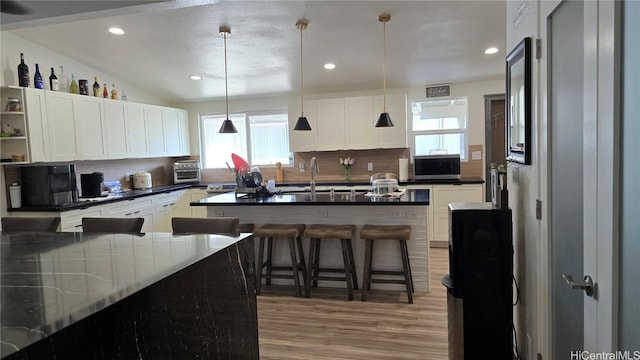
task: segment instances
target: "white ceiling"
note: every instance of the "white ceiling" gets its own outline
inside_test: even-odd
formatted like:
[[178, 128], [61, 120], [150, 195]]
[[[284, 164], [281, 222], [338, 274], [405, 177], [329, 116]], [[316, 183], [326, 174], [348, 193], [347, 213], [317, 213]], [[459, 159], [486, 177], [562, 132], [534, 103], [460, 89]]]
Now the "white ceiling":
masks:
[[[229, 97], [298, 93], [300, 89], [300, 33], [295, 26], [297, 19], [306, 19], [310, 24], [303, 34], [304, 70], [304, 93], [382, 89], [383, 51], [383, 25], [378, 20], [378, 15], [386, 12], [392, 15], [387, 27], [387, 88], [420, 87], [427, 85], [503, 77], [506, 39], [506, 1], [455, 1], [304, 1], [300, 0], [248, 1], [175, 0], [166, 2], [122, 8], [122, 1], [111, 1], [120, 8], [96, 12], [43, 19], [2, 18], [2, 28], [55, 51], [163, 97], [176, 101], [194, 101], [224, 97], [224, 72], [223, 41], [218, 32], [219, 25], [230, 25], [232, 35], [227, 40]], [[124, 36], [117, 37], [106, 32], [110, 26], [119, 26], [127, 32]], [[485, 55], [483, 51], [491, 45], [500, 48], [496, 55]], [[332, 71], [323, 70], [324, 62], [333, 62], [338, 66]], [[198, 82], [188, 79], [191, 74], [203, 75], [204, 79]], [[48, 3], [73, 4], [78, 1], [61, 2], [43, 1]], [[40, 3], [26, 1], [26, 6]], [[101, 6], [110, 2], [98, 1]], [[46, 16], [30, 14], [34, 18]]]

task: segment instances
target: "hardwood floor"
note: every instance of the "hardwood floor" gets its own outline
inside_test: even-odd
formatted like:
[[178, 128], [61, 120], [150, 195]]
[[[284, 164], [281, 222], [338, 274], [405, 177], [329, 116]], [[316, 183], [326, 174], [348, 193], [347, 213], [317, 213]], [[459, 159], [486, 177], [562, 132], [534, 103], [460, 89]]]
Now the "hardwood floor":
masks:
[[414, 293], [414, 304], [408, 304], [404, 292], [368, 292], [366, 302], [361, 302], [358, 293], [353, 301], [346, 301], [346, 291], [341, 289], [314, 289], [310, 298], [294, 298], [292, 288], [271, 286], [262, 286], [262, 295], [258, 296], [258, 310], [260, 358], [277, 360], [296, 359], [448, 359], [446, 291], [440, 280], [448, 271], [448, 253], [446, 248], [431, 248], [431, 293]]

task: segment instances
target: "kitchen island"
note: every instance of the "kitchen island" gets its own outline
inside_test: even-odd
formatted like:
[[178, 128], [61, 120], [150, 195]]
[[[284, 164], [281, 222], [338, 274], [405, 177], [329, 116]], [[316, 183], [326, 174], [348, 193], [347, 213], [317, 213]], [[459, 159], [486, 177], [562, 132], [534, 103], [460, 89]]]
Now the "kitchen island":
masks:
[[[412, 233], [408, 246], [415, 291], [426, 292], [430, 290], [429, 275], [429, 243], [427, 237], [427, 217], [429, 201], [429, 190], [406, 190], [400, 198], [386, 197], [367, 197], [363, 191], [358, 192], [353, 197], [349, 191], [335, 193], [333, 199], [328, 192], [318, 192], [314, 200], [308, 192], [281, 193], [270, 196], [257, 196], [238, 194], [232, 192], [209, 197], [189, 204], [193, 206], [206, 206], [208, 216], [231, 216], [238, 217], [241, 223], [251, 223], [257, 226], [268, 223], [295, 224], [349, 224], [356, 225], [357, 231], [352, 241], [358, 279], [362, 282], [365, 242], [359, 238], [359, 231], [364, 224], [389, 225], [411, 225]], [[398, 241], [377, 242], [374, 257], [374, 265], [381, 270], [397, 270], [402, 268]], [[342, 255], [339, 241], [323, 242], [320, 261], [323, 267], [342, 267]], [[289, 256], [287, 248], [274, 246], [274, 263], [287, 263]], [[374, 284], [373, 289], [403, 290], [405, 286], [396, 284]], [[344, 287], [344, 283], [324, 282], [320, 281], [320, 286], [331, 286]], [[308, 239], [304, 239], [303, 244], [305, 254], [308, 254]], [[276, 279], [271, 282], [288, 284], [289, 280]]]
[[4, 359], [196, 359], [230, 358], [237, 359], [259, 359], [252, 234], [240, 234], [236, 237], [219, 235], [174, 235], [170, 233], [122, 234], [44, 233], [3, 233], [0, 238], [1, 270], [0, 356]]

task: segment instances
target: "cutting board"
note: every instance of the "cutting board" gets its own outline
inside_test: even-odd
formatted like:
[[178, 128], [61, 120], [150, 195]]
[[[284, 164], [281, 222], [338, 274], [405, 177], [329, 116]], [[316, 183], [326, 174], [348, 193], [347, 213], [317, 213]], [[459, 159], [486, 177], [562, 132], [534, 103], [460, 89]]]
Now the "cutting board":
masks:
[[284, 173], [282, 168], [282, 164], [279, 162], [277, 162], [276, 165], [276, 182], [279, 183], [283, 183], [284, 181]]

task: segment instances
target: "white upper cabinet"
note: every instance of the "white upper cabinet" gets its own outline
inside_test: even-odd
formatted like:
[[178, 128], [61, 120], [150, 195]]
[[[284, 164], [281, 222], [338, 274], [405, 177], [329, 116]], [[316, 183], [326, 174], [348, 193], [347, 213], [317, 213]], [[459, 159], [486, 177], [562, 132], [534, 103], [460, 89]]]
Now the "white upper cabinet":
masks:
[[292, 152], [306, 152], [318, 150], [318, 127], [316, 115], [316, 101], [310, 101], [304, 103], [304, 116], [307, 117], [309, 123], [312, 129], [311, 131], [298, 131], [294, 130], [295, 125], [301, 114], [301, 108], [300, 104], [290, 104], [289, 107], [288, 117], [289, 125], [289, 134], [290, 148]]
[[346, 149], [367, 149], [371, 148], [372, 142], [377, 136], [374, 126], [375, 125], [373, 107], [373, 100], [371, 96], [365, 96], [361, 97], [353, 97], [345, 99], [345, 121]]
[[180, 155], [190, 155], [190, 145], [188, 116], [188, 112], [183, 109], [178, 109], [178, 115], [180, 130]]
[[47, 117], [47, 108], [45, 96], [45, 92], [39, 89], [25, 88], [25, 97], [26, 103], [25, 107], [27, 116], [28, 132], [28, 139], [30, 151], [31, 162], [44, 162], [51, 161], [51, 151]]
[[179, 118], [178, 109], [166, 107], [162, 109], [163, 113], [163, 123], [165, 140], [166, 155], [171, 156], [177, 156], [181, 155], [180, 142], [181, 136], [180, 131], [181, 127]]
[[80, 121], [77, 117], [74, 104], [74, 100], [79, 95], [55, 92], [46, 92], [47, 118], [49, 134], [51, 154], [50, 161], [72, 161], [82, 159], [80, 136], [81, 132]]
[[317, 111], [318, 143], [317, 150], [336, 150], [345, 148], [345, 102], [343, 98], [338, 99], [329, 99], [316, 101]]
[[104, 112], [104, 100], [96, 97], [82, 96], [78, 96], [73, 98], [75, 110], [75, 116], [77, 120], [76, 128], [79, 133], [78, 141], [81, 145], [81, 159], [92, 160], [108, 159], [107, 146], [107, 139]]
[[[392, 94], [386, 96], [386, 109], [390, 116], [394, 126], [385, 128], [373, 128], [377, 135], [377, 146], [374, 148], [403, 148], [407, 147], [407, 101], [405, 95]], [[377, 119], [383, 110], [383, 96], [374, 96], [374, 118]]]
[[150, 157], [162, 156], [166, 154], [165, 139], [163, 124], [163, 107], [152, 105], [146, 105], [144, 108], [144, 115], [147, 139], [147, 145]]
[[106, 128], [108, 157], [111, 159], [121, 159], [127, 157], [127, 126], [126, 122], [127, 116], [127, 103], [125, 102], [106, 99], [104, 101], [105, 124]]
[[149, 156], [149, 153], [147, 145], [147, 135], [144, 112], [144, 104], [134, 103], [128, 103], [127, 106], [126, 129], [127, 139], [126, 149], [127, 153], [127, 157], [145, 157]]
[[[291, 151], [297, 152], [322, 150], [327, 151], [357, 149], [398, 148], [407, 147], [406, 119], [407, 113], [407, 107], [406, 94], [394, 94], [386, 96], [386, 108], [392, 119], [395, 127], [385, 128], [375, 128], [376, 121], [383, 109], [383, 96], [368, 96], [318, 100], [305, 103], [305, 115], [309, 118], [313, 130], [309, 132], [305, 131], [292, 131], [300, 112], [300, 106], [290, 105], [289, 109], [290, 137]], [[311, 114], [316, 115], [312, 122]], [[312, 105], [316, 109], [311, 109]]]

